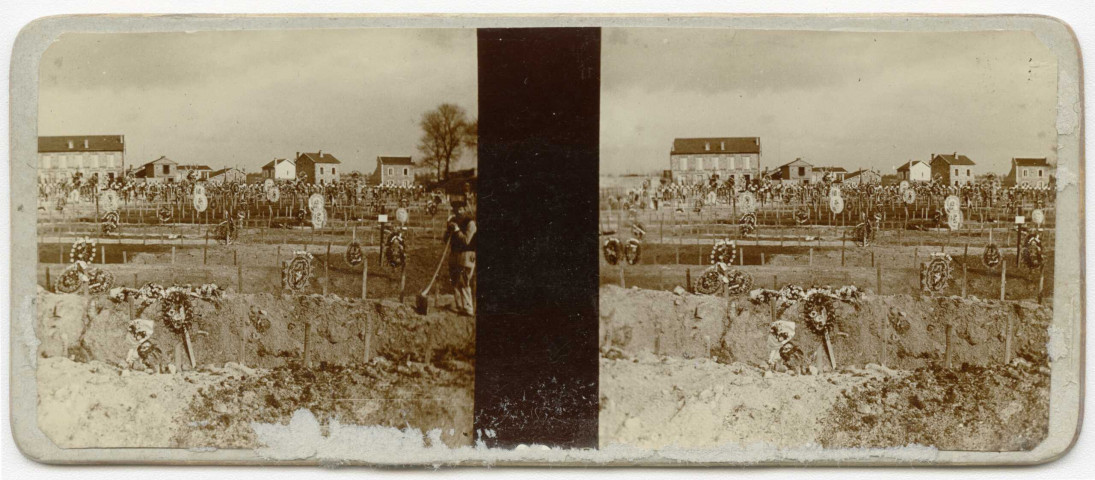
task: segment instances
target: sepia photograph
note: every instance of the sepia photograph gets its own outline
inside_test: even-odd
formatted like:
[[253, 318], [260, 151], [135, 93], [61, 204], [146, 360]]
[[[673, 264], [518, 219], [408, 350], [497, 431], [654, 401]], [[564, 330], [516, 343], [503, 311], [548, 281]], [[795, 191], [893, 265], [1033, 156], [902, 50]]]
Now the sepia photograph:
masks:
[[1049, 325], [1053, 319], [1057, 176], [1058, 69], [1056, 56], [1030, 31], [910, 32], [861, 32], [672, 28], [607, 28], [603, 30], [600, 183], [600, 444], [658, 449], [769, 446], [777, 448], [877, 448], [915, 446], [956, 451], [1030, 451], [1046, 439], [1050, 417]]
[[66, 33], [48, 47], [40, 62], [37, 168], [37, 426], [61, 448], [256, 448], [263, 445], [260, 426], [309, 420], [327, 429], [336, 424], [387, 427], [415, 434], [427, 445], [471, 445], [475, 343], [477, 72], [475, 29], [360, 29], [140, 33]]

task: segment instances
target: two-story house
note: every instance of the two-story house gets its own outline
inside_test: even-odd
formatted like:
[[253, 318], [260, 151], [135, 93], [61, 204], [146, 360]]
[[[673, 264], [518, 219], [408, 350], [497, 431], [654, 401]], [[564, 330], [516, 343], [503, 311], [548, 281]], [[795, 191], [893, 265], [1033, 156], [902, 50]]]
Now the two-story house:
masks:
[[133, 176], [140, 181], [151, 183], [174, 183], [178, 178], [178, 163], [164, 156], [162, 156], [137, 168]]
[[378, 156], [376, 170], [373, 175], [374, 179], [381, 185], [406, 186], [413, 185], [415, 181], [414, 174], [414, 165], [411, 157]]
[[965, 155], [960, 155], [955, 152], [951, 154], [933, 154], [930, 163], [932, 177], [941, 179], [942, 183], [949, 186], [961, 186], [968, 185], [974, 182], [973, 166], [976, 164]]
[[341, 163], [337, 158], [328, 153], [323, 153], [321, 150], [315, 153], [305, 153], [297, 152], [294, 163], [297, 177], [314, 184], [327, 184], [339, 181], [339, 172], [342, 168]]
[[1052, 168], [1048, 163], [1047, 158], [1012, 158], [1010, 173], [1004, 178], [1004, 185], [1009, 187], [1013, 186], [1022, 185], [1041, 187], [1047, 186], [1052, 172]]
[[674, 182], [684, 184], [693, 184], [706, 183], [713, 177], [717, 177], [720, 182], [733, 178], [738, 185], [758, 178], [760, 173], [761, 148], [758, 137], [712, 137], [710, 138], [678, 138], [674, 140], [670, 154], [670, 170]]
[[76, 172], [80, 172], [87, 178], [97, 174], [100, 178], [109, 181], [122, 174], [124, 170], [125, 144], [123, 135], [100, 135], [98, 136], [43, 136], [38, 138], [38, 179], [49, 181], [63, 181], [71, 178]]
[[293, 160], [281, 158], [276, 158], [262, 167], [262, 179], [272, 179], [276, 181], [285, 180], [292, 180], [296, 178], [296, 167]]
[[810, 184], [813, 177], [814, 168], [812, 164], [800, 158], [796, 158], [795, 160], [780, 166], [768, 174], [768, 178], [773, 181], [786, 184]]
[[930, 182], [932, 175], [932, 169], [929, 164], [921, 161], [909, 161], [897, 169], [899, 181], [906, 181], [911, 183], [916, 182]]

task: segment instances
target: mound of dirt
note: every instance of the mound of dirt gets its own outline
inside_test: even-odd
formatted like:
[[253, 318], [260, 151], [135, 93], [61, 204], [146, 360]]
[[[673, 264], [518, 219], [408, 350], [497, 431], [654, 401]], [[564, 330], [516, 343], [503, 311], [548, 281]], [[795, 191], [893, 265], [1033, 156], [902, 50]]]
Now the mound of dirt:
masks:
[[1015, 451], [1031, 450], [1044, 440], [1048, 433], [1050, 376], [1048, 368], [1031, 366], [1025, 362], [1015, 362], [1011, 365], [984, 368], [970, 366], [957, 370], [934, 368], [920, 369], [901, 379], [889, 378], [862, 384], [845, 392], [827, 418], [821, 442], [825, 447], [889, 447], [916, 444], [931, 446], [946, 450]]
[[[445, 357], [469, 360], [474, 358], [474, 319], [443, 310], [433, 310], [426, 316], [418, 315], [409, 307], [394, 301], [345, 299], [330, 295], [275, 296], [270, 294], [240, 295], [230, 294], [218, 301], [193, 300], [197, 318], [190, 332], [192, 345], [198, 364], [221, 364], [233, 362], [266, 368], [278, 367], [303, 357], [306, 325], [311, 325], [308, 334], [310, 360], [315, 364], [322, 362], [338, 365], [358, 363], [380, 356], [396, 361], [426, 362]], [[131, 318], [151, 319], [157, 324], [151, 341], [163, 351], [166, 361], [180, 368], [190, 368], [181, 337], [166, 328], [160, 320], [161, 302], [154, 302], [143, 308], [135, 307], [131, 317], [128, 304], [115, 302], [103, 296], [53, 294], [39, 291], [37, 331], [40, 357], [64, 356], [79, 361], [97, 360], [121, 366], [130, 350], [135, 347], [127, 338], [127, 324]]]
[[38, 426], [54, 443], [63, 448], [122, 448], [126, 447], [167, 448], [172, 447], [178, 424], [184, 421], [181, 416], [190, 401], [203, 386], [210, 386], [226, 377], [219, 374], [196, 372], [174, 375], [124, 371], [101, 362], [80, 363], [64, 358], [52, 357], [38, 360], [37, 376], [38, 396]]
[[247, 376], [241, 380], [225, 379], [200, 391], [183, 415], [189, 421], [179, 425], [174, 442], [180, 447], [253, 448], [257, 446], [252, 422], [288, 424], [294, 412], [301, 408], [311, 411], [321, 423], [337, 418], [341, 423], [417, 429], [423, 432], [439, 428], [442, 441], [451, 447], [472, 445], [473, 366], [460, 360], [446, 359], [436, 364], [406, 361], [396, 364], [379, 357], [375, 362], [350, 368], [323, 363], [315, 369], [305, 369], [295, 363], [257, 375]]
[[600, 400], [599, 440], [602, 447], [619, 444], [643, 448], [681, 447], [710, 448], [722, 445], [747, 446], [760, 443], [783, 448], [817, 445], [826, 425], [822, 422], [843, 391], [866, 382], [878, 382], [890, 376], [900, 377], [901, 373], [875, 367], [814, 375], [797, 375], [764, 371], [758, 368], [738, 363], [727, 365], [707, 360], [688, 360], [644, 354], [634, 361], [601, 359], [600, 372]]
[[[867, 295], [857, 307], [840, 303], [838, 331], [831, 339], [839, 365], [864, 366], [870, 362], [902, 369], [914, 369], [942, 362], [946, 351], [946, 324], [952, 325], [952, 355], [954, 364], [988, 365], [1003, 362], [1006, 324], [1011, 319], [1013, 331], [1013, 356], [1044, 365], [1052, 308], [1031, 302], [987, 301], [973, 298], [896, 295]], [[622, 289], [616, 286], [603, 286], [600, 291], [600, 344], [604, 358], [633, 358], [642, 354], [686, 358], [709, 358], [724, 363], [740, 362], [757, 366], [766, 364], [769, 354], [767, 339], [772, 321], [778, 319], [795, 321], [797, 325], [794, 341], [805, 353], [811, 363], [821, 368], [828, 368], [829, 363], [822, 337], [809, 331], [804, 324], [801, 307], [796, 306], [774, 315], [768, 305], [754, 304], [745, 296], [728, 297], [684, 294], [656, 290]]]

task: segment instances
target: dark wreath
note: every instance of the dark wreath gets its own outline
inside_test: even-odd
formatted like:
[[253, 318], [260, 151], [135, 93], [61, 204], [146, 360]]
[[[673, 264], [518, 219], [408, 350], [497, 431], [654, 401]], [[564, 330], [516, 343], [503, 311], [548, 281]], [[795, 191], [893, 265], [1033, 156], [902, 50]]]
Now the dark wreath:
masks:
[[633, 238], [627, 241], [625, 248], [625, 259], [629, 265], [634, 265], [640, 262], [641, 256], [641, 241]]
[[606, 262], [612, 265], [617, 265], [619, 262], [622, 248], [620, 242], [617, 238], [613, 237], [605, 240], [602, 247], [603, 254]]
[[740, 218], [739, 222], [739, 226], [741, 234], [744, 235], [752, 234], [756, 229], [757, 222], [757, 218], [755, 213], [746, 213]]
[[290, 261], [283, 271], [283, 284], [291, 290], [302, 290], [308, 286], [314, 273], [313, 256], [306, 252], [297, 252], [293, 259]]
[[713, 295], [717, 293], [723, 285], [722, 277], [716, 266], [712, 266], [707, 268], [702, 275], [695, 280], [693, 289], [696, 293], [708, 295]]
[[355, 240], [348, 245], [344, 255], [344, 260], [347, 265], [352, 266], [356, 266], [361, 265], [364, 261], [364, 256], [359, 242]]
[[388, 237], [385, 254], [387, 263], [390, 267], [397, 268], [403, 266], [406, 260], [405, 243], [401, 232], [391, 232]]
[[238, 239], [238, 228], [234, 220], [229, 220], [219, 224], [216, 228], [215, 233], [215, 238], [219, 241], [226, 245], [231, 245]]
[[182, 291], [175, 290], [167, 293], [161, 300], [161, 321], [167, 328], [176, 333], [180, 334], [189, 329], [195, 320], [196, 316], [191, 300], [191, 296]]
[[161, 206], [157, 211], [157, 217], [160, 223], [167, 223], [171, 221], [172, 217], [172, 209], [167, 206]]
[[810, 218], [809, 208], [801, 205], [795, 208], [794, 215], [794, 219], [797, 224], [802, 225], [808, 222]]
[[119, 219], [119, 215], [117, 211], [110, 211], [105, 213], [101, 220], [101, 226], [102, 232], [107, 234], [116, 232], [118, 229]]
[[1025, 266], [1030, 269], [1035, 269], [1039, 268], [1043, 265], [1044, 259], [1040, 232], [1036, 232], [1028, 235], [1024, 242], [1024, 246], [1022, 258]]
[[988, 244], [985, 248], [982, 257], [982, 261], [983, 265], [989, 268], [994, 268], [998, 266], [1002, 259], [999, 249], [995, 244]]

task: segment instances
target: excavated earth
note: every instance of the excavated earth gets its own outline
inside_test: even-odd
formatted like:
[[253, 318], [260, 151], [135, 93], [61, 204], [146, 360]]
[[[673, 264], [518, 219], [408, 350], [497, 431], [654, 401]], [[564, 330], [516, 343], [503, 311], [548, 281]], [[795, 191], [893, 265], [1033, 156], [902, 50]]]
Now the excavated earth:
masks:
[[[442, 431], [442, 440], [449, 445], [471, 444], [475, 319], [436, 309], [424, 316], [397, 302], [320, 296], [229, 295], [217, 301], [194, 300], [197, 318], [191, 331], [191, 342], [198, 369], [191, 369], [183, 340], [160, 323], [160, 302], [134, 308], [101, 296], [52, 294], [40, 290], [38, 297], [38, 374], [40, 426], [53, 441], [63, 447], [255, 447], [251, 423], [287, 422], [295, 409], [308, 408], [322, 421], [338, 417], [342, 422]], [[157, 324], [151, 341], [162, 351], [162, 370], [177, 373], [152, 373], [125, 368], [127, 353], [136, 346], [127, 337], [126, 328], [130, 318], [148, 318]], [[306, 337], [310, 368], [303, 368]]]
[[[770, 370], [767, 338], [774, 311], [767, 305], [752, 304], [746, 296], [718, 297], [605, 286], [601, 290], [600, 445], [621, 444], [651, 448], [765, 444], [786, 448], [821, 445], [829, 447], [886, 447], [916, 444], [947, 449], [998, 451], [1031, 449], [1044, 439], [1048, 428], [1049, 368], [1046, 347], [1052, 309], [1032, 302], [1002, 302], [952, 297], [881, 296], [865, 295], [859, 306], [841, 305], [838, 332], [830, 336], [839, 368], [832, 369], [821, 337], [805, 329], [798, 306], [776, 313], [779, 319], [797, 321], [795, 343], [801, 347], [816, 374], [804, 375]], [[1014, 333], [1012, 363], [1004, 366], [1005, 332], [1009, 320]], [[948, 323], [951, 330], [952, 368], [945, 368]]]

